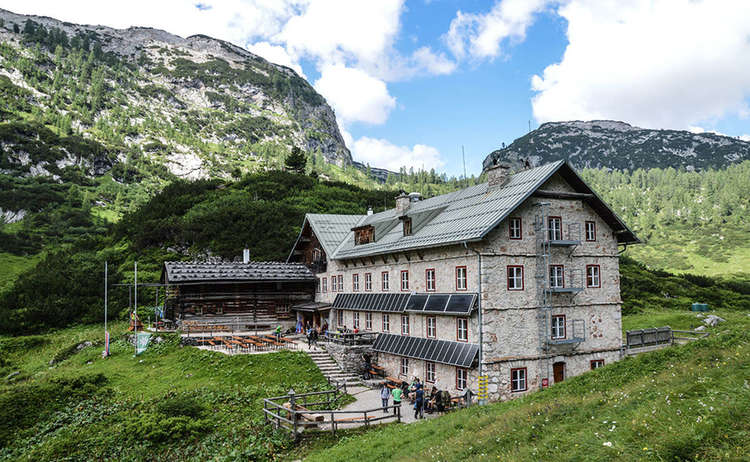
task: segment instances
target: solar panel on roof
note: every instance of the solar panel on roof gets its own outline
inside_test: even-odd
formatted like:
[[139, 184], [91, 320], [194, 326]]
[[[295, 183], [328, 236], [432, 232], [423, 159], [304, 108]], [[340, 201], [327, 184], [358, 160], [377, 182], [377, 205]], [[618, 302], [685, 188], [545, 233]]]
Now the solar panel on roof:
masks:
[[445, 312], [453, 313], [457, 313], [468, 314], [473, 307], [475, 298], [475, 294], [452, 294], [446, 308]]
[[374, 351], [429, 361], [464, 367], [471, 367], [478, 353], [478, 345], [466, 343], [414, 337], [408, 337], [392, 334], [380, 334], [373, 346]]
[[407, 303], [405, 309], [409, 311], [423, 311], [426, 302], [428, 297], [427, 295], [417, 294], [418, 295], [413, 295], [409, 298]]
[[445, 311], [445, 307], [448, 301], [449, 295], [437, 294], [432, 294], [428, 298], [423, 311], [432, 312], [441, 312]]

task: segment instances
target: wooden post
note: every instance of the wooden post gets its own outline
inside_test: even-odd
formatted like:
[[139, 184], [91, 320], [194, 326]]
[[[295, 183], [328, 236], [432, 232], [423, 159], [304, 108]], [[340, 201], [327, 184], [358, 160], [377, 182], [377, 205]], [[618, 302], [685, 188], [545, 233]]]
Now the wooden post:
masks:
[[335, 427], [335, 423], [334, 414], [335, 413], [331, 412], [331, 427], [332, 433], [335, 437], [336, 430]]
[[293, 423], [293, 438], [296, 442], [297, 438], [297, 414], [295, 402], [295, 393], [293, 389], [290, 389], [289, 393], [288, 393], [290, 405], [290, 416]]
[[264, 399], [263, 401], [263, 405], [264, 413], [263, 411], [265, 425], [266, 424], [268, 423], [268, 416], [266, 412], [265, 412], [267, 409], [267, 403]]
[[365, 426], [369, 426], [369, 421], [367, 415], [367, 411], [365, 411], [364, 414]]

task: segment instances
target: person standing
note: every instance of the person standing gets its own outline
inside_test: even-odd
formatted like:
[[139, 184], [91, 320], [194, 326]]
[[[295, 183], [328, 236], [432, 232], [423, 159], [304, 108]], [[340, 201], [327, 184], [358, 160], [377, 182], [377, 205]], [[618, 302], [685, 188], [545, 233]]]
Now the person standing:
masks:
[[414, 416], [415, 419], [419, 419], [424, 418], [423, 412], [424, 402], [424, 391], [420, 384], [417, 384], [417, 388], [415, 392], [414, 411], [415, 411]]
[[368, 352], [364, 352], [362, 356], [364, 361], [364, 379], [367, 380], [371, 379], [371, 373], [370, 375], [372, 357], [371, 356]]
[[397, 412], [397, 407], [400, 407], [402, 398], [402, 393], [403, 393], [401, 389], [397, 387], [395, 387], [392, 391], [393, 400], [394, 412], [394, 416]]
[[380, 394], [382, 402], [383, 410], [383, 414], [387, 414], [388, 410], [387, 409], [389, 401], [391, 394], [389, 388], [384, 384], [383, 383]]
[[278, 342], [280, 342], [281, 338], [282, 330], [282, 326], [278, 324], [275, 330], [275, 333], [277, 341]]

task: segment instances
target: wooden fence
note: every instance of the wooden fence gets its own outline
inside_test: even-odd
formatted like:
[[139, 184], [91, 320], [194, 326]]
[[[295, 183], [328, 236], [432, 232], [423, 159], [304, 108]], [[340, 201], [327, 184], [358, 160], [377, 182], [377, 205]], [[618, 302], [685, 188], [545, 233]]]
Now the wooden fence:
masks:
[[708, 332], [682, 330], [674, 330], [667, 326], [663, 327], [626, 331], [626, 350], [670, 345], [676, 342], [681, 342], [698, 340], [709, 336]]
[[330, 430], [334, 435], [340, 425], [353, 424], [363, 424], [367, 426], [380, 420], [394, 419], [401, 422], [401, 406], [392, 405], [364, 410], [353, 410], [347, 411], [334, 409], [340, 402], [340, 398], [346, 394], [346, 383], [336, 385], [334, 389], [325, 391], [296, 394], [293, 389], [286, 395], [263, 399], [263, 408], [265, 423], [289, 431], [295, 442], [299, 437], [301, 432], [306, 429]]

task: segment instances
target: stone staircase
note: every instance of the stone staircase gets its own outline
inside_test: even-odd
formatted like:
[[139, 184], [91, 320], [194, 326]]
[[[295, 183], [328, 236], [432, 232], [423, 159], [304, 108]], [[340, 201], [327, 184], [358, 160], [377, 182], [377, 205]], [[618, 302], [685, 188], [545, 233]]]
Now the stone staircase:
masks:
[[337, 382], [341, 383], [345, 382], [347, 386], [362, 385], [360, 378], [356, 373], [342, 370], [326, 351], [322, 350], [316, 351], [307, 351], [307, 352], [323, 374], [328, 379], [332, 382]]

